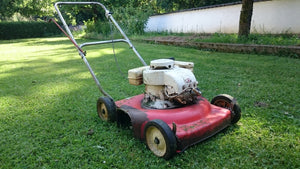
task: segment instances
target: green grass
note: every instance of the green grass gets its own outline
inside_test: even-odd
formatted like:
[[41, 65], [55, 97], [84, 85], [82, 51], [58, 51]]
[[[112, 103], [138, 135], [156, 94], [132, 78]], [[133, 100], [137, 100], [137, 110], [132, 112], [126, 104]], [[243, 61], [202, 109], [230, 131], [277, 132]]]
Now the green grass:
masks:
[[[114, 124], [103, 122], [98, 118], [96, 111], [96, 100], [101, 95], [84, 64], [81, 60], [72, 44], [65, 38], [45, 38], [4, 41], [0, 41], [1, 56], [0, 61], [0, 168], [172, 168], [300, 168], [300, 144], [300, 60], [296, 59], [273, 56], [221, 53], [177, 47], [135, 42], [136, 47], [148, 64], [151, 59], [174, 57], [178, 60], [195, 62], [194, 72], [203, 95], [210, 100], [217, 94], [226, 93], [236, 97], [242, 109], [242, 118], [236, 125], [232, 126], [208, 140], [191, 147], [184, 152], [167, 161], [156, 157], [146, 148], [145, 144], [134, 138], [131, 130], [126, 130], [119, 128]], [[106, 91], [117, 100], [138, 94], [143, 93], [143, 86], [131, 86], [118, 71], [112, 54], [111, 45], [87, 47], [87, 57]], [[116, 52], [122, 72], [126, 74], [127, 69], [142, 65], [125, 44], [116, 44]], [[94, 131], [93, 135], [87, 134], [90, 129]]]
[[159, 32], [161, 33], [153, 32], [149, 32], [142, 35], [133, 36], [133, 38], [138, 40], [151, 38], [156, 36], [161, 37], [170, 36], [174, 36], [186, 38], [188, 41], [193, 42], [199, 42], [220, 43], [225, 43], [246, 44], [267, 45], [272, 45], [293, 46], [299, 46], [300, 44], [300, 39], [299, 35], [291, 34], [258, 34], [253, 33], [249, 35], [249, 38], [241, 38], [239, 39], [237, 34], [226, 34], [222, 33], [206, 34], [201, 34], [181, 33], [177, 33]]
[[198, 42], [203, 42], [222, 43], [232, 43], [247, 44], [266, 45], [281, 45], [285, 46], [296, 45], [300, 45], [300, 40], [299, 36], [291, 34], [272, 35], [266, 34], [250, 34], [248, 38], [243, 38], [239, 39], [237, 34], [226, 34], [216, 33], [211, 36], [209, 36], [205, 38], [196, 38], [195, 41]]

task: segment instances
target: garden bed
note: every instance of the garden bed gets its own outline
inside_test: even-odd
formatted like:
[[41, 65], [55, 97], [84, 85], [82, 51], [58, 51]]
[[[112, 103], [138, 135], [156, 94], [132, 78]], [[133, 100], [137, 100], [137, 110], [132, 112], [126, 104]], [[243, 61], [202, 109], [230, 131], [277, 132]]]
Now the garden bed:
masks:
[[145, 41], [168, 45], [172, 45], [179, 46], [190, 47], [205, 50], [210, 50], [222, 52], [237, 53], [244, 53], [263, 54], [267, 54], [276, 55], [295, 58], [299, 58], [300, 56], [300, 46], [298, 45], [287, 46], [285, 45], [270, 45], [248, 44], [226, 43], [201, 42], [197, 42], [193, 40], [200, 38], [191, 36], [190, 37], [176, 36], [165, 36], [163, 37], [156, 37], [145, 39]]

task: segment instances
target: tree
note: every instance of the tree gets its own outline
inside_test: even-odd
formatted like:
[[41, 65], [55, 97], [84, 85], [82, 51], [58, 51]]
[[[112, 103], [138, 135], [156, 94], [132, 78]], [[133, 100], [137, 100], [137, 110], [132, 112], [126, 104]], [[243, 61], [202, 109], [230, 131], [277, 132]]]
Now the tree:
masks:
[[[133, 7], [138, 9], [140, 8], [145, 9], [146, 6], [149, 12], [158, 13], [162, 13], [171, 12], [179, 10], [194, 8], [204, 6], [219, 4], [240, 1], [238, 0], [94, 0], [102, 3], [110, 10], [115, 11], [129, 7]], [[18, 13], [24, 17], [33, 18], [44, 16], [53, 16], [54, 14], [53, 4], [60, 0], [0, 0], [0, 20], [4, 20], [11, 17], [16, 13]], [[72, 16], [76, 16], [80, 10], [72, 11]], [[82, 13], [80, 17], [85, 17], [86, 14]], [[81, 0], [68, 0], [71, 1], [83, 1]]]
[[173, 12], [175, 11], [187, 9], [200, 7], [204, 6], [208, 6], [212, 5], [221, 4], [227, 3], [241, 1], [239, 0], [145, 0], [143, 1], [148, 1], [151, 6], [152, 6], [154, 13], [160, 13]]
[[53, 6], [53, 4], [54, 0], [23, 0], [21, 4], [18, 7], [18, 11], [22, 16], [29, 17], [37, 16], [39, 17], [47, 15], [51, 15], [53, 13], [51, 9]]
[[17, 8], [16, 6], [17, 6], [16, 4], [20, 3], [17, 1], [5, 0], [1, 0], [0, 3], [0, 20], [4, 19], [8, 17], [10, 17], [16, 12]]
[[18, 13], [25, 17], [36, 17], [36, 16], [40, 17], [46, 15], [52, 15], [53, 13], [53, 9], [52, 11], [53, 6], [53, 2], [55, 2], [55, 0], [8, 0], [1, 0], [0, 3], [0, 20], [3, 20], [11, 17], [16, 13]]
[[253, 10], [253, 1], [255, 0], [242, 0], [242, 6], [240, 16], [239, 26], [239, 30], [238, 34], [239, 38], [245, 37], [247, 38], [250, 33], [251, 23], [252, 16]]
[[174, 0], [174, 3], [176, 3], [178, 7], [177, 11], [178, 10], [187, 9], [200, 7], [205, 6], [209, 6], [213, 5], [222, 4], [233, 2], [236, 2], [240, 0]]

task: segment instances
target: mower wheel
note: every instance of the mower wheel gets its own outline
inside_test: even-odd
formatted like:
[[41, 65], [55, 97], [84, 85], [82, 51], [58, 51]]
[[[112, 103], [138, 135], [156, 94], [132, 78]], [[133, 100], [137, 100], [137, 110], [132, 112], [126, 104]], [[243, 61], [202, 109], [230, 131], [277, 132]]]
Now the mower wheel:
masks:
[[163, 121], [158, 119], [154, 119], [156, 120], [149, 121], [145, 126], [144, 134], [147, 147], [153, 152], [156, 156], [161, 157], [167, 160], [171, 158], [176, 152], [177, 145], [177, 141], [175, 135], [172, 131], [170, 127]]
[[111, 98], [107, 97], [100, 97], [97, 102], [97, 109], [98, 115], [102, 120], [112, 122], [116, 121], [116, 114], [117, 116], [116, 110], [116, 106], [114, 102]]
[[217, 96], [212, 99], [211, 104], [224, 108], [228, 109], [230, 110], [232, 115], [231, 122], [233, 124], [237, 123], [240, 120], [241, 116], [241, 109], [237, 102], [232, 96], [226, 94], [222, 94]]

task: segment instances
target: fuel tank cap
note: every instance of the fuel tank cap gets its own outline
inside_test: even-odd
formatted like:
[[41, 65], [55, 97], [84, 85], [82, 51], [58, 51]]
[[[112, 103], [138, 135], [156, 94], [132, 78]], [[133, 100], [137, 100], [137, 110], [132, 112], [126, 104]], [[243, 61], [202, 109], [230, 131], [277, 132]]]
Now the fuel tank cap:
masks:
[[150, 68], [153, 69], [170, 69], [174, 68], [174, 60], [168, 59], [158, 59], [156, 60], [152, 60], [150, 63]]

